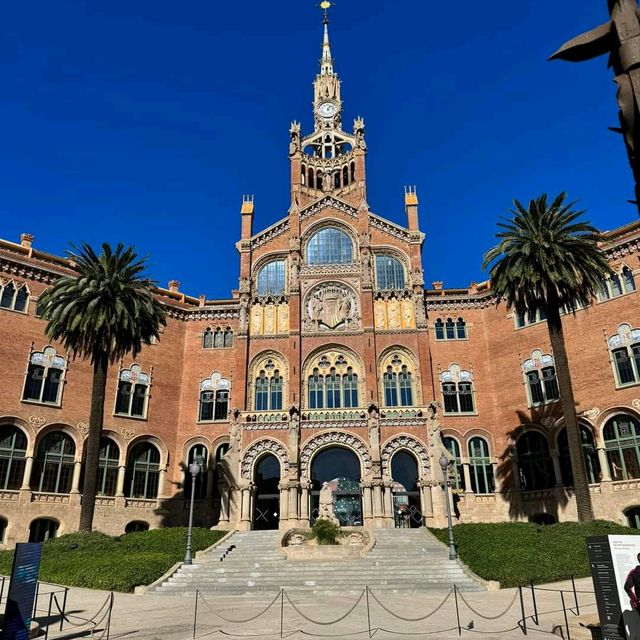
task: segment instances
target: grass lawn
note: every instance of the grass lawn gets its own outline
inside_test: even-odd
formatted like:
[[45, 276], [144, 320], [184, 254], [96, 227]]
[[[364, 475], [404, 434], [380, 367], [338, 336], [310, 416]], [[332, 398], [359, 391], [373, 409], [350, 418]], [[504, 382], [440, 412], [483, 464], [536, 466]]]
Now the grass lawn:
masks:
[[[528, 523], [462, 524], [454, 526], [454, 536], [461, 560], [483, 579], [499, 581], [504, 588], [528, 584], [532, 580], [538, 584], [551, 582], [576, 577], [586, 577], [590, 575], [590, 570], [585, 539], [590, 536], [607, 535], [639, 535], [640, 531], [606, 521], [597, 521], [586, 524], [569, 522], [545, 526]], [[447, 543], [447, 529], [431, 529], [440, 541]]]
[[[40, 577], [42, 581], [71, 586], [127, 592], [132, 592], [135, 586], [148, 584], [159, 578], [174, 564], [184, 557], [187, 528], [165, 528], [145, 532], [125, 534], [119, 537], [111, 537], [96, 532], [89, 534], [70, 534], [44, 543]], [[207, 548], [224, 536], [226, 532], [193, 528], [193, 552]], [[1, 551], [0, 556], [0, 575], [10, 575], [14, 551]]]

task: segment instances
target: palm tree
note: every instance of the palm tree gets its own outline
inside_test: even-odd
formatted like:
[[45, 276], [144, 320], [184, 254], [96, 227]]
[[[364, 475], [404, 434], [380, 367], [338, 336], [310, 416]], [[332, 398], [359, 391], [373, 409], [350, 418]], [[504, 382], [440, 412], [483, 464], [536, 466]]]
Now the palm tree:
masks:
[[164, 307], [154, 298], [153, 283], [142, 275], [146, 265], [146, 258], [139, 258], [132, 247], [126, 248], [120, 243], [115, 250], [105, 243], [99, 256], [87, 243], [69, 252], [69, 256], [75, 263], [76, 275], [62, 277], [42, 296], [43, 316], [47, 323], [45, 331], [50, 339], [60, 341], [71, 354], [89, 360], [93, 366], [93, 375], [88, 437], [86, 442], [85, 473], [79, 530], [89, 532], [92, 527], [97, 488], [100, 445], [103, 424], [106, 382], [109, 366], [131, 352], [134, 358], [140, 351], [143, 344], [150, 344], [151, 339], [158, 336], [160, 325], [166, 324]]
[[561, 317], [562, 309], [574, 312], [578, 306], [590, 306], [603, 281], [612, 271], [605, 257], [598, 249], [599, 232], [590, 223], [580, 219], [584, 211], [573, 211], [574, 203], [566, 203], [566, 193], [561, 193], [550, 204], [546, 194], [530, 201], [527, 209], [518, 200], [514, 200], [513, 218], [497, 224], [501, 229], [496, 235], [500, 243], [486, 253], [483, 268], [490, 266], [491, 286], [499, 301], [504, 300], [508, 309], [514, 308], [517, 314], [544, 312], [556, 366], [556, 371], [569, 447], [579, 522], [593, 520], [591, 499], [582, 451], [577, 417]]

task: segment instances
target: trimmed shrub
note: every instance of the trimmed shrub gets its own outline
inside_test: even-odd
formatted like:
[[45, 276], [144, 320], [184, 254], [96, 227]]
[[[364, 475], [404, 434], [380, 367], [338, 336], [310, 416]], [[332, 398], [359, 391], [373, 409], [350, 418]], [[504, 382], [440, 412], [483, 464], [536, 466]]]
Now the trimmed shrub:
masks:
[[339, 538], [343, 536], [343, 534], [339, 526], [328, 520], [319, 518], [314, 523], [312, 527], [313, 536], [319, 545], [335, 545], [339, 544]]

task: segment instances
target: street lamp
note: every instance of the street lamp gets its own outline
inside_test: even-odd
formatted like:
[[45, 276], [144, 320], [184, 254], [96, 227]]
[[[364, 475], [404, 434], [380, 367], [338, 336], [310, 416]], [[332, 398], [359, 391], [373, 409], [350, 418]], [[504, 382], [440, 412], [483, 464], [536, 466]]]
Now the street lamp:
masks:
[[439, 459], [439, 464], [442, 470], [444, 483], [445, 500], [448, 524], [449, 556], [449, 560], [456, 560], [458, 556], [454, 540], [449, 491], [448, 473], [449, 461], [448, 457], [443, 453]]
[[183, 563], [187, 565], [192, 565], [192, 535], [193, 521], [194, 501], [196, 485], [196, 480], [202, 469], [203, 458], [200, 456], [196, 456], [193, 462], [189, 466], [188, 470], [191, 475], [192, 480], [191, 485], [190, 508], [189, 515], [188, 532], [185, 555]]

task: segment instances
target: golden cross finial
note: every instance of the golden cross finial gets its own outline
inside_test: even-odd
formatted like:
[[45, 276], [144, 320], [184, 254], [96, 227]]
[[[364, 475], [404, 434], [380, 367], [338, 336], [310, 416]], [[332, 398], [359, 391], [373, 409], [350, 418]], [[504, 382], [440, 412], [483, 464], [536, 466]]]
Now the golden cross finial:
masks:
[[323, 0], [318, 6], [323, 10], [324, 16], [324, 20], [328, 22], [328, 10], [336, 3], [333, 3], [328, 0]]

